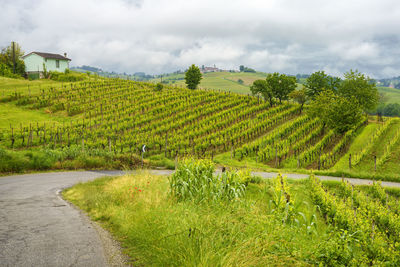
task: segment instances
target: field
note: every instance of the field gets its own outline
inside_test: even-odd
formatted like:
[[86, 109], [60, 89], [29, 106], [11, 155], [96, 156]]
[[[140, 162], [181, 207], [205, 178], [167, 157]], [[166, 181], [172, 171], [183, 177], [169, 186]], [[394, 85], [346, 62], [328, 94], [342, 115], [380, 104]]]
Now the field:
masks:
[[379, 92], [384, 94], [386, 99], [385, 103], [396, 103], [400, 104], [400, 89], [391, 88], [387, 87], [378, 87], [378, 90]]
[[146, 173], [130, 176], [99, 179], [90, 183], [80, 184], [63, 192], [64, 197], [87, 212], [95, 220], [111, 231], [122, 244], [135, 266], [149, 265], [164, 266], [255, 266], [276, 265], [304, 266], [313, 265], [336, 266], [399, 265], [399, 190], [385, 189], [378, 184], [368, 187], [353, 187], [346, 183], [322, 183], [314, 177], [300, 181], [287, 181], [285, 177], [279, 176], [272, 180], [266, 180], [251, 178], [244, 172], [229, 172], [219, 177], [213, 175], [213, 165], [206, 162], [189, 162], [185, 161], [179, 167], [176, 174], [169, 178], [153, 176]]
[[[255, 80], [260, 79], [264, 79], [266, 76], [266, 74], [261, 72], [253, 73], [248, 73], [242, 72], [238, 73], [232, 72], [210, 72], [204, 74], [200, 84], [199, 88], [220, 90], [223, 91], [228, 91], [243, 94], [251, 94], [249, 87]], [[185, 86], [184, 78], [184, 74], [174, 74], [163, 77], [163, 81], [169, 83], [167, 84], [183, 87]], [[150, 82], [159, 82], [161, 79], [154, 79]], [[239, 80], [244, 81], [240, 84]]]

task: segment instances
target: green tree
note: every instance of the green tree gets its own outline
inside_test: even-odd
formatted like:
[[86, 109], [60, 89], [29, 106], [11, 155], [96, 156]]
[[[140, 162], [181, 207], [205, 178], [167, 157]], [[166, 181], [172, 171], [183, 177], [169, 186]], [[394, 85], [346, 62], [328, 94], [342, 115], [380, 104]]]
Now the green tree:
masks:
[[[18, 43], [14, 42], [15, 62], [16, 63], [15, 70], [15, 74], [17, 74], [23, 76], [25, 75], [25, 65], [23, 60], [22, 57], [24, 53], [21, 48], [21, 47]], [[0, 55], [0, 63], [2, 63], [6, 65], [10, 69], [13, 71], [14, 64], [13, 61], [13, 50], [12, 43], [11, 45], [7, 47], [2, 49]]]
[[324, 90], [329, 88], [329, 78], [327, 74], [326, 75], [324, 71], [319, 71], [311, 74], [306, 80], [305, 85], [307, 93], [307, 95], [313, 99], [320, 94]]
[[251, 91], [253, 95], [257, 95], [259, 94], [267, 101], [269, 101], [271, 107], [273, 106], [274, 102], [274, 95], [269, 85], [266, 80], [262, 80], [261, 79], [254, 81], [250, 88]]
[[300, 112], [301, 114], [304, 105], [306, 102], [308, 98], [306, 92], [305, 88], [303, 86], [303, 88], [299, 90], [295, 90], [290, 93], [289, 96], [290, 98], [296, 102], [301, 105]]
[[360, 106], [364, 112], [375, 109], [379, 101], [379, 94], [375, 83], [371, 81], [371, 79], [363, 74], [356, 71], [351, 70], [343, 75], [345, 78], [339, 87], [338, 93], [346, 98], [355, 100]]
[[347, 98], [340, 95], [336, 95], [332, 90], [324, 90], [311, 102], [307, 110], [307, 114], [311, 117], [316, 117], [320, 119], [323, 125], [335, 130], [335, 131], [339, 133], [343, 133], [353, 128], [356, 123], [360, 121], [362, 117], [362, 109], [355, 100], [354, 97]]
[[186, 72], [185, 75], [185, 83], [186, 83], [188, 88], [191, 89], [196, 89], [200, 82], [202, 78], [202, 75], [200, 69], [193, 64], [192, 64]]
[[268, 84], [271, 89], [274, 96], [274, 97], [278, 98], [280, 103], [284, 100], [288, 99], [290, 93], [295, 90], [297, 86], [296, 83], [296, 78], [294, 77], [285, 75], [285, 74], [274, 73], [272, 74], [268, 74], [266, 80]]

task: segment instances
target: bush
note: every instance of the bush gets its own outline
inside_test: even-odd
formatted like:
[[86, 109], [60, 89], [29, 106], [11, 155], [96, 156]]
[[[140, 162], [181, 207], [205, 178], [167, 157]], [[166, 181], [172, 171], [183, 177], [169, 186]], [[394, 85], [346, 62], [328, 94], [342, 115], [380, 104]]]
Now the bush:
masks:
[[50, 73], [49, 71], [50, 78], [51, 80], [63, 82], [72, 82], [81, 81], [87, 79], [87, 74], [76, 72], [71, 72], [64, 73], [51, 71]]
[[19, 79], [23, 78], [23, 77], [17, 74], [13, 74], [13, 72], [10, 67], [9, 67], [5, 64], [1, 62], [0, 63], [0, 76], [2, 76], [10, 78], [21, 78]]
[[154, 90], [157, 91], [161, 91], [163, 88], [163, 84], [161, 83], [157, 83]]
[[29, 161], [20, 154], [18, 154], [14, 152], [9, 152], [4, 150], [0, 148], [0, 172], [6, 173], [11, 172], [18, 173], [24, 171], [27, 166], [29, 165]]

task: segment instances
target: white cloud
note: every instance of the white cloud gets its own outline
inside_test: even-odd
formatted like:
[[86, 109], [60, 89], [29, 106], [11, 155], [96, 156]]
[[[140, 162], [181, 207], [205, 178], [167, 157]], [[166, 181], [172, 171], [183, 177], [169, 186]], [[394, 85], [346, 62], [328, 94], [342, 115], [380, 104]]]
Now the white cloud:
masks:
[[94, 65], [106, 69], [124, 72], [145, 71], [149, 73], [168, 72], [186, 68], [189, 64], [206, 65], [216, 64], [223, 68], [231, 68], [246, 64], [259, 70], [293, 73], [303, 73], [323, 69], [343, 73], [351, 68], [370, 73], [377, 77], [395, 73], [400, 67], [400, 53], [398, 48], [400, 20], [400, 2], [393, 0], [339, 0], [335, 1], [313, 0], [296, 1], [282, 0], [232, 0], [228, 2], [220, 0], [173, 0], [169, 1], [155, 0], [71, 0], [66, 2], [59, 0], [0, 0], [1, 11], [0, 22], [0, 46], [4, 47], [14, 40], [20, 43], [25, 51], [40, 51], [60, 53], [67, 52], [72, 59], [72, 65]]

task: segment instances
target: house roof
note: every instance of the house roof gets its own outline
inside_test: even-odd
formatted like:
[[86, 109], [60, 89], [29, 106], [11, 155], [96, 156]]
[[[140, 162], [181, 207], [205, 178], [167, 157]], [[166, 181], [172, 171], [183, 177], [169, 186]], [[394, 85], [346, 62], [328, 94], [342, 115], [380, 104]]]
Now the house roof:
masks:
[[40, 52], [32, 52], [28, 54], [23, 56], [23, 58], [27, 57], [27, 56], [32, 54], [36, 54], [44, 58], [50, 59], [67, 60], [71, 61], [72, 60], [59, 54], [46, 53]]

